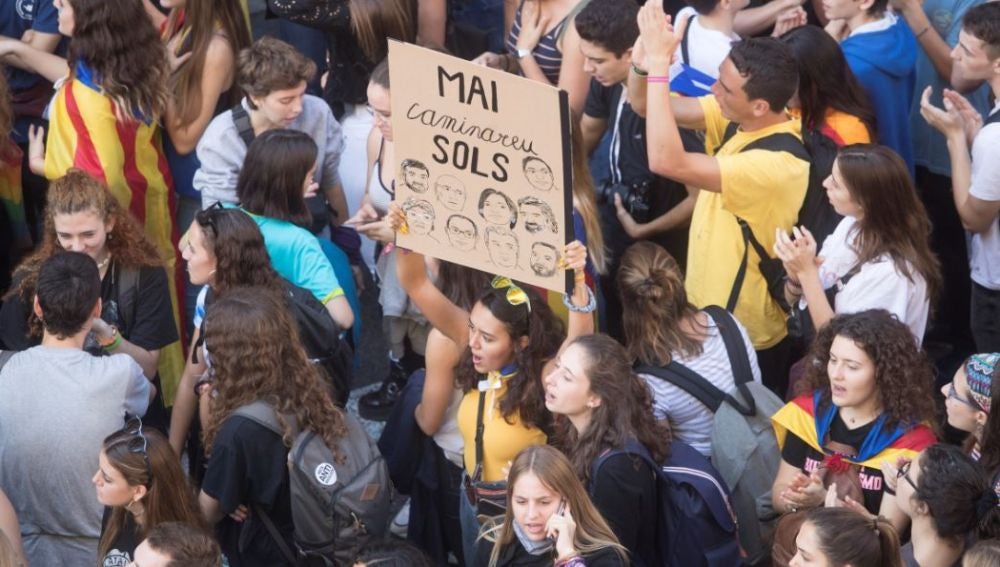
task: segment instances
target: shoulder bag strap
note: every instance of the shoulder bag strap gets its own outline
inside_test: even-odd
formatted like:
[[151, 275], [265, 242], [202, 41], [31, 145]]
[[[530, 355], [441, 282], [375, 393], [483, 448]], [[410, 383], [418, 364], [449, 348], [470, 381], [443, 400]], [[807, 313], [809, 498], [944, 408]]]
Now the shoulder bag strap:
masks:
[[[119, 282], [119, 286], [118, 291], [120, 314], [125, 325], [124, 333], [127, 337], [134, 328], [135, 323], [137, 319], [140, 273], [140, 268], [122, 266], [118, 272]], [[126, 305], [124, 300], [127, 300], [128, 304]]]
[[731, 366], [733, 370], [734, 382], [739, 392], [746, 401], [746, 405], [736, 403], [735, 399], [730, 396], [726, 399], [737, 411], [746, 416], [752, 416], [756, 414], [756, 404], [747, 385], [754, 380], [752, 369], [744, 340], [737, 326], [736, 320], [731, 313], [718, 306], [710, 305], [704, 309], [716, 323], [724, 342]]
[[241, 138], [248, 148], [255, 137], [254, 131], [248, 114], [240, 102], [232, 108], [232, 118], [235, 125]]
[[726, 304], [726, 310], [730, 312], [734, 312], [744, 282], [748, 265], [748, 261], [749, 241], [751, 237], [751, 232], [749, 226], [743, 219], [736, 217], [740, 227], [743, 239], [744, 251], [731, 291]]
[[300, 565], [296, 555], [281, 535], [273, 521], [261, 507], [254, 505], [252, 507], [253, 513], [260, 519], [269, 534], [279, 549], [281, 553], [290, 564], [294, 566]]
[[681, 41], [681, 60], [684, 65], [690, 66], [689, 41], [689, 36], [691, 29], [691, 27], [697, 15], [691, 15], [687, 20], [687, 25]]
[[[483, 447], [484, 427], [483, 417], [485, 404], [486, 392], [481, 390], [479, 394], [477, 414], [476, 433], [475, 439], [476, 465], [474, 472], [474, 476], [482, 476]], [[478, 478], [473, 478], [474, 481], [479, 480]]]
[[726, 394], [716, 387], [703, 377], [684, 365], [676, 361], [672, 361], [664, 367], [650, 366], [642, 366], [635, 369], [636, 373], [648, 374], [669, 382], [691, 395], [713, 412], [717, 411], [723, 402]]

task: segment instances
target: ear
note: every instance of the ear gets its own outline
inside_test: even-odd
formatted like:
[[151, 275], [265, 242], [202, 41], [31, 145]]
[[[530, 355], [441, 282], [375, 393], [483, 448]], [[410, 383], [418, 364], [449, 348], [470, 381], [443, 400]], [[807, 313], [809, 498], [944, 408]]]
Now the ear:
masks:
[[602, 402], [602, 398], [592, 393], [588, 398], [587, 403], [587, 407], [591, 409], [595, 409], [601, 406]]
[[984, 427], [988, 420], [989, 416], [986, 412], [980, 411], [975, 412], [975, 421], [979, 426]]
[[619, 58], [620, 60], [631, 61], [632, 53], [632, 47], [628, 47]]
[[33, 304], [32, 306], [34, 314], [41, 320], [44, 319], [42, 310], [37, 294], [33, 298]]
[[105, 226], [105, 231], [110, 234], [113, 230], [115, 228], [117, 219], [113, 215], [106, 220]]
[[758, 118], [765, 116], [772, 113], [770, 106], [768, 102], [762, 99], [756, 99], [751, 102], [752, 111], [755, 117]]
[[867, 12], [872, 7], [876, 0], [860, 0], [859, 7], [862, 11]]
[[912, 509], [915, 514], [922, 516], [929, 516], [929, 509], [926, 503], [914, 497], [911, 501], [912, 505]]
[[134, 490], [133, 497], [133, 501], [138, 502], [145, 498], [148, 493], [148, 488], [144, 485], [140, 485], [132, 489]]
[[530, 345], [530, 341], [529, 337], [525, 335], [520, 337], [517, 341], [517, 345], [519, 350], [524, 350]]

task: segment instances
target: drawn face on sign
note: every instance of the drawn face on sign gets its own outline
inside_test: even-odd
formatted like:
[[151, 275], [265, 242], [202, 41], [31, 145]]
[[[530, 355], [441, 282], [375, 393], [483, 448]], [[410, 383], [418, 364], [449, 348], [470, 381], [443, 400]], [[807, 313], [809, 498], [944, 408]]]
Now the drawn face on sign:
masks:
[[513, 229], [517, 221], [517, 212], [511, 199], [504, 194], [492, 188], [487, 188], [481, 193], [479, 201], [479, 212], [485, 221], [491, 225], [503, 226]]
[[465, 216], [456, 214], [449, 217], [446, 223], [445, 231], [450, 244], [457, 249], [465, 251], [472, 251], [475, 247], [476, 241], [478, 234], [478, 230], [474, 222]]
[[426, 166], [420, 161], [410, 159], [406, 159], [401, 163], [401, 167], [403, 183], [412, 191], [418, 193], [424, 193], [428, 190], [429, 184], [429, 172]]
[[554, 233], [557, 232], [557, 224], [553, 213], [548, 204], [535, 197], [530, 196], [519, 199], [518, 203], [519, 207], [519, 212], [524, 228], [530, 233], [535, 234], [544, 231], [549, 230]]
[[539, 158], [533, 157], [526, 157], [523, 162], [523, 171], [526, 179], [531, 186], [537, 190], [542, 191], [549, 191], [553, 189], [554, 183], [554, 178], [552, 170], [544, 161]]
[[448, 175], [443, 175], [436, 180], [435, 187], [435, 194], [438, 201], [446, 208], [452, 211], [462, 211], [466, 200], [466, 191], [464, 185], [455, 177]]
[[530, 267], [535, 274], [541, 277], [550, 277], [555, 274], [558, 260], [558, 252], [556, 248], [548, 243], [536, 242], [531, 246]]
[[484, 237], [489, 255], [491, 261], [500, 268], [516, 268], [517, 264], [519, 249], [519, 244], [516, 236], [509, 229], [491, 226], [486, 229]]
[[406, 214], [406, 219], [410, 232], [417, 235], [426, 235], [430, 234], [434, 227], [435, 212], [430, 202], [420, 199], [408, 199], [402, 208]]

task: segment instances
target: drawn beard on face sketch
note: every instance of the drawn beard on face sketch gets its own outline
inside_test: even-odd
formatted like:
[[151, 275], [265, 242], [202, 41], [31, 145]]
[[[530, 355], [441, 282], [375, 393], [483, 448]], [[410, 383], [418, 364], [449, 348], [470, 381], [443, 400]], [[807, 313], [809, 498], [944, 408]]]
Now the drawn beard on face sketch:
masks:
[[476, 242], [478, 235], [478, 229], [474, 222], [469, 218], [465, 216], [457, 214], [452, 214], [446, 221], [445, 231], [449, 242], [454, 248], [464, 251], [471, 251], [475, 249]]
[[536, 197], [528, 196], [518, 200], [519, 217], [525, 230], [532, 234], [536, 234], [548, 230], [555, 234], [558, 230], [558, 225], [551, 207], [546, 203]]
[[552, 277], [556, 272], [559, 254], [556, 248], [550, 244], [542, 242], [537, 242], [532, 244], [529, 264], [531, 269], [537, 276], [544, 277]]
[[403, 184], [413, 192], [421, 194], [426, 193], [429, 187], [429, 171], [425, 164], [415, 159], [404, 159], [400, 165], [400, 178]]
[[485, 230], [484, 235], [484, 239], [491, 262], [500, 268], [511, 269], [518, 267], [519, 242], [516, 235], [508, 229], [502, 227], [492, 226], [488, 226]]
[[467, 193], [465, 188], [461, 181], [450, 175], [442, 175], [435, 181], [435, 195], [438, 202], [447, 209], [451, 211], [459, 212], [463, 210], [467, 197]]

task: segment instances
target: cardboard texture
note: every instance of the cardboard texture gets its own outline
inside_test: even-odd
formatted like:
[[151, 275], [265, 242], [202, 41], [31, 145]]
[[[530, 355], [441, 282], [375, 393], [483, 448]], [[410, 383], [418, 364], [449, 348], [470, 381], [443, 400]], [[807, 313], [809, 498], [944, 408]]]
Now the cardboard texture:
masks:
[[572, 288], [572, 276], [558, 266], [564, 245], [573, 240], [572, 193], [568, 100], [565, 93], [553, 87], [410, 44], [390, 41], [389, 50], [392, 116], [396, 200], [407, 214], [408, 234], [397, 233], [396, 244], [424, 254], [562, 293]]

